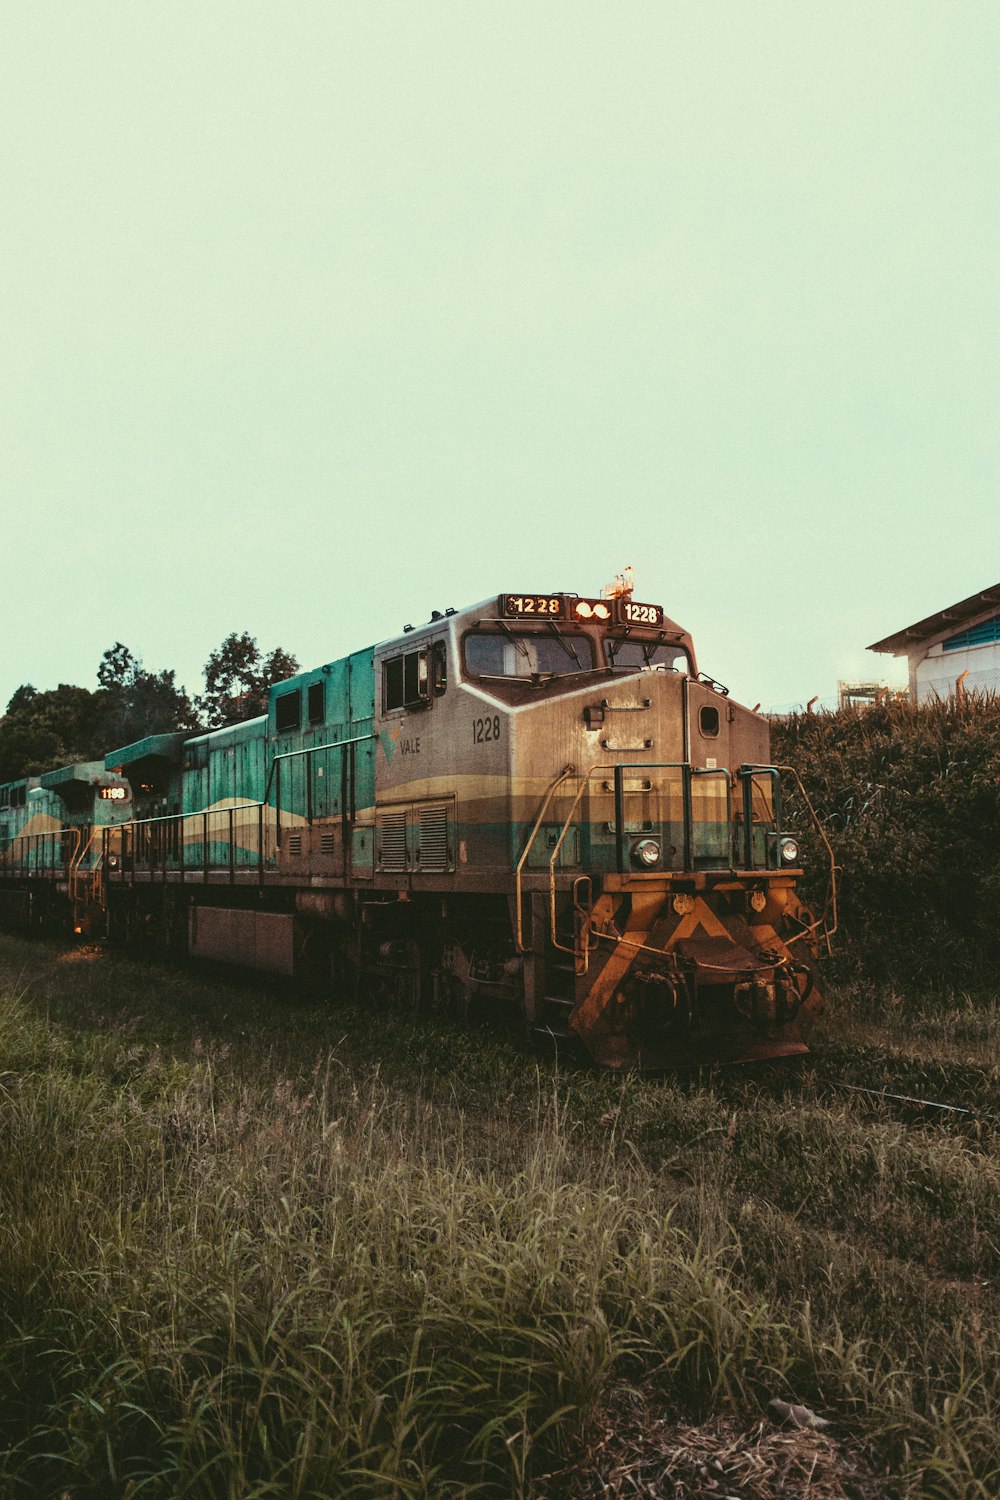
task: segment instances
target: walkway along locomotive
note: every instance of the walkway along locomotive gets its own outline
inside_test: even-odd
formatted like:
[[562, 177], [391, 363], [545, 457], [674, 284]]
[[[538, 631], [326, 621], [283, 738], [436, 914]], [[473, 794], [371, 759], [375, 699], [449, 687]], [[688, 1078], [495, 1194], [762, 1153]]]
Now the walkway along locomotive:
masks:
[[768, 724], [698, 672], [692, 640], [657, 604], [556, 593], [503, 595], [462, 611], [448, 610], [400, 637], [302, 673], [271, 689], [267, 715], [210, 733], [155, 735], [108, 753], [105, 762], [74, 766], [0, 788], [0, 908], [33, 923], [71, 921], [76, 930], [343, 986], [358, 978], [418, 1005], [467, 1008], [479, 996], [506, 1003], [533, 1029], [578, 1037], [598, 1062], [614, 1068], [778, 1057], [805, 1051], [809, 1026], [822, 1006], [814, 971], [825, 928], [798, 900], [799, 843], [781, 827], [784, 771], [769, 764]]

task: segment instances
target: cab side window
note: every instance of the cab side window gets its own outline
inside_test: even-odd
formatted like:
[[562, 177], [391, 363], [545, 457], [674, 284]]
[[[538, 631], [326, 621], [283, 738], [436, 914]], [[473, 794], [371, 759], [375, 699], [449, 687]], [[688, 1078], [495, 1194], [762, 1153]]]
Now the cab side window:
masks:
[[276, 729], [280, 732], [284, 732], [296, 730], [300, 727], [301, 714], [300, 701], [300, 691], [297, 689], [277, 696], [275, 705]]
[[433, 646], [431, 652], [431, 685], [434, 696], [441, 696], [447, 691], [447, 649], [444, 641], [438, 641]]
[[427, 702], [429, 696], [428, 667], [428, 654], [426, 650], [418, 650], [383, 661], [383, 712], [409, 707], [418, 706]]

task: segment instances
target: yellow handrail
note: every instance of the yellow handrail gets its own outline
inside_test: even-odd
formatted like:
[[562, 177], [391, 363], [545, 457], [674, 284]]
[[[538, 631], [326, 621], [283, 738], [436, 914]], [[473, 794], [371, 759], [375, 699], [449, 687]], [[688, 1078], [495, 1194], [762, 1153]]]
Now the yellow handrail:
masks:
[[542, 822], [555, 793], [566, 779], [575, 773], [575, 766], [568, 764], [550, 786], [535, 821], [534, 825], [515, 869], [516, 925], [516, 943], [518, 952], [523, 953], [527, 952], [523, 942], [522, 890], [521, 882], [522, 871]]
[[[834, 852], [810, 799], [796, 770], [789, 766], [775, 766], [776, 770], [792, 775], [829, 857], [830, 868], [829, 889], [822, 916], [818, 920], [790, 939], [789, 943], [799, 941], [802, 937], [822, 927], [829, 952], [829, 942], [838, 929], [838, 914], [836, 873], [837, 869]], [[828, 911], [832, 919], [832, 926], [826, 920]]]
[[83, 844], [82, 835], [79, 829], [75, 830], [77, 837], [77, 847], [70, 859], [68, 870], [68, 893], [71, 904], [75, 906], [79, 898], [78, 894], [80, 875], [80, 867], [94, 839], [95, 825], [89, 825], [89, 836]]
[[[615, 770], [614, 763], [598, 763], [588, 769], [581, 777], [581, 782], [570, 808], [549, 862], [549, 883], [551, 939], [553, 946], [561, 951], [572, 954], [578, 965], [582, 965], [580, 973], [586, 973], [589, 967], [589, 942], [585, 941], [581, 950], [575, 940], [572, 949], [559, 942], [557, 936], [555, 868], [561, 848], [591, 777], [597, 772]], [[574, 881], [574, 897], [576, 885]]]

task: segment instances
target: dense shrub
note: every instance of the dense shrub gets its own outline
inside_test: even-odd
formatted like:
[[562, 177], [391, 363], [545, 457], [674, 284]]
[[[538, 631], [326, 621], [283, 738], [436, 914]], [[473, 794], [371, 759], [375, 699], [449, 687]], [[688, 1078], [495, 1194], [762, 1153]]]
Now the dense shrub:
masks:
[[[841, 947], [878, 978], [892, 973], [902, 979], [968, 985], [990, 974], [1000, 956], [1000, 700], [995, 696], [921, 705], [897, 701], [821, 715], [800, 714], [774, 722], [772, 745], [775, 761], [795, 766], [833, 845], [839, 867]], [[810, 852], [815, 869], [822, 867], [820, 843], [814, 838]], [[805, 829], [807, 820], [800, 803], [794, 810], [796, 825]]]

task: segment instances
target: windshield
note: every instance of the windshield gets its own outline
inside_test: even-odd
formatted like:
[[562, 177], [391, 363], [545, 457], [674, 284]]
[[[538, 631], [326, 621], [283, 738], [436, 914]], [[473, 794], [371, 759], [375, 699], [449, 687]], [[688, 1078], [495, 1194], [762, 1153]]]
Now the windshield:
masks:
[[558, 674], [593, 670], [592, 645], [586, 636], [553, 631], [544, 634], [500, 633], [479, 632], [465, 637], [465, 659], [467, 671], [473, 676], [529, 678], [534, 674]]
[[629, 638], [608, 638], [605, 642], [605, 649], [608, 665], [632, 669], [645, 668], [686, 672], [688, 668], [687, 653], [677, 645]]

